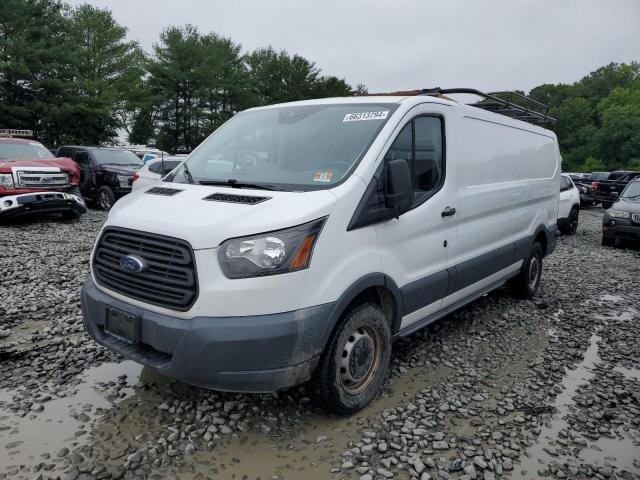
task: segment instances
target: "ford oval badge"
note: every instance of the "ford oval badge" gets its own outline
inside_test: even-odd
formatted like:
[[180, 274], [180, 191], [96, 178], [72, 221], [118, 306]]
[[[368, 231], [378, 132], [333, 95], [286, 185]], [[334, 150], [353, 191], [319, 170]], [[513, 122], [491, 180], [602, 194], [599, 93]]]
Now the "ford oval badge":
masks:
[[138, 273], [142, 272], [145, 266], [143, 259], [135, 255], [125, 255], [120, 260], [120, 266], [123, 271], [130, 273]]

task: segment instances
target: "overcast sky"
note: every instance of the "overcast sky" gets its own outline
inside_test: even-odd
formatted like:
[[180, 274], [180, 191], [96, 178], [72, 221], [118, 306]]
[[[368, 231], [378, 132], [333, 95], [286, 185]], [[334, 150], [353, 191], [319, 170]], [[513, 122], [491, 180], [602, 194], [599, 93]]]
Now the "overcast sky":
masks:
[[[92, 5], [112, 10], [115, 18], [129, 29], [129, 38], [138, 40], [148, 52], [165, 26], [193, 24], [204, 34], [213, 31], [241, 43], [245, 51], [270, 45], [315, 61], [324, 73], [344, 78], [353, 85], [363, 82], [371, 92], [433, 87], [471, 87], [488, 90], [509, 89], [529, 89], [542, 83], [569, 83], [610, 62], [640, 61], [640, 0], [634, 0], [393, 0], [89, 0]], [[71, 0], [73, 5], [86, 2]]]

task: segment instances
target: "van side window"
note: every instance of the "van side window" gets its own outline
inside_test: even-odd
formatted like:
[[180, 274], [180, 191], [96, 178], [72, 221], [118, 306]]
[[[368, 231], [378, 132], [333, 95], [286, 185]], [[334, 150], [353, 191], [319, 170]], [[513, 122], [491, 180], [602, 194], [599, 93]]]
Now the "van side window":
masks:
[[408, 123], [398, 135], [385, 156], [385, 161], [388, 161], [398, 159], [402, 159], [406, 160], [410, 168], [412, 167], [413, 153], [413, 143], [412, 122]]
[[414, 204], [418, 204], [432, 193], [439, 188], [444, 174], [442, 139], [442, 130], [441, 119], [437, 117], [419, 117], [414, 120], [414, 147], [415, 151], [413, 168], [414, 190]]
[[438, 117], [423, 116], [416, 118], [407, 124], [398, 135], [385, 156], [385, 161], [397, 159], [405, 159], [412, 174], [414, 197], [414, 205], [418, 205], [440, 188], [444, 178], [444, 159], [443, 150], [442, 119]]

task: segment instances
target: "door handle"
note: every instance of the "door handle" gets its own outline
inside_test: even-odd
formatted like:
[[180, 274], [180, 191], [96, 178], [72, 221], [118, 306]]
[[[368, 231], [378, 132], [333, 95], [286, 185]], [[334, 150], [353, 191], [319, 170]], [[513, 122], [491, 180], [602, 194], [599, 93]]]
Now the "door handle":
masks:
[[443, 218], [446, 217], [455, 215], [456, 211], [456, 209], [452, 207], [447, 206], [442, 212], [441, 215]]

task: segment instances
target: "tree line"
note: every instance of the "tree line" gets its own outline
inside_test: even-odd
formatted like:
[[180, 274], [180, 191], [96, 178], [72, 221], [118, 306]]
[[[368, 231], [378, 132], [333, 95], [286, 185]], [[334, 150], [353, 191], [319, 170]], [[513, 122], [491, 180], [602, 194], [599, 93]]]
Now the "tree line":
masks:
[[550, 106], [549, 114], [557, 120], [555, 124], [548, 126], [557, 133], [563, 160], [563, 171], [608, 171], [616, 169], [631, 169], [640, 170], [640, 64], [636, 62], [628, 64], [611, 63], [592, 72], [573, 84], [545, 84], [533, 88], [528, 95]]
[[86, 4], [73, 8], [58, 0], [3, 0], [0, 4], [0, 128], [31, 128], [42, 142], [53, 146], [65, 143], [99, 144], [116, 141], [122, 130], [130, 143], [152, 144], [169, 151], [191, 150], [215, 129], [236, 113], [246, 108], [280, 102], [332, 96], [347, 96], [365, 92], [364, 86], [352, 87], [343, 79], [323, 74], [313, 62], [297, 55], [267, 47], [244, 53], [240, 44], [214, 33], [202, 34], [193, 26], [171, 26], [163, 30], [151, 53], [144, 52], [138, 42], [127, 40], [127, 29], [116, 21], [109, 9], [99, 9]]
[[[192, 26], [171, 26], [162, 31], [151, 52], [145, 52], [136, 41], [127, 40], [127, 29], [116, 22], [109, 10], [96, 8], [86, 4], [72, 8], [59, 0], [3, 0], [0, 4], [0, 127], [33, 129], [38, 139], [51, 146], [67, 143], [101, 144], [116, 141], [122, 131], [130, 143], [152, 144], [169, 151], [191, 150], [209, 134], [237, 112], [250, 107], [303, 99], [363, 94], [367, 90], [362, 84], [352, 88], [345, 80], [323, 74], [313, 62], [301, 56], [267, 47], [244, 53], [241, 45], [214, 33], [203, 34]], [[550, 106], [549, 114], [558, 120], [549, 127], [558, 134], [565, 171], [591, 171], [624, 168], [640, 169], [640, 63], [612, 64], [596, 70], [573, 84], [543, 84], [532, 89], [528, 95]]]

